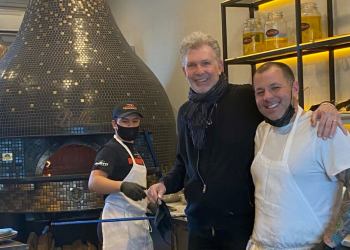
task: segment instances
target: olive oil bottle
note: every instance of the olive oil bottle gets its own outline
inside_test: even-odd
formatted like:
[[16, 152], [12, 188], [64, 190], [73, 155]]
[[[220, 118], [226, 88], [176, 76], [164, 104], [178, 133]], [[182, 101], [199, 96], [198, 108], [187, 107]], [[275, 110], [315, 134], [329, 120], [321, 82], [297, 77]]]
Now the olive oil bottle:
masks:
[[249, 18], [251, 19], [247, 19], [244, 25], [243, 34], [243, 53], [244, 55], [261, 52], [265, 50], [264, 31], [261, 22], [262, 21], [258, 18]]
[[312, 42], [318, 39], [322, 38], [321, 16], [317, 8], [317, 7], [316, 3], [312, 2], [306, 2], [301, 5], [301, 22], [302, 38], [302, 42]]
[[266, 50], [271, 50], [281, 48], [287, 46], [288, 46], [287, 25], [283, 17], [283, 13], [282, 11], [278, 11], [276, 12], [272, 12], [268, 13], [267, 20], [265, 24], [265, 38]]

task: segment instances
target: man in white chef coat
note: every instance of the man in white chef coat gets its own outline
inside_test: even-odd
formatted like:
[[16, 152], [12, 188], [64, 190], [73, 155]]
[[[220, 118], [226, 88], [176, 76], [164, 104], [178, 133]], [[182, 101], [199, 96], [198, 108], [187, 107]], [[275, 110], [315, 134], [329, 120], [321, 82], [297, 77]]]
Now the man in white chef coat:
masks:
[[[341, 241], [350, 231], [350, 203], [347, 198], [341, 199], [342, 187], [348, 187], [350, 174], [349, 170], [350, 136], [345, 135], [338, 127], [333, 139], [327, 140], [317, 137], [317, 127], [311, 127], [309, 123], [311, 112], [306, 112], [299, 106], [293, 105], [293, 101], [298, 97], [298, 84], [291, 69], [286, 64], [275, 62], [268, 62], [258, 68], [254, 76], [253, 83], [257, 107], [266, 120], [258, 126], [255, 138], [255, 157], [251, 168], [255, 189], [255, 219], [253, 233], [247, 247], [248, 250], [289, 249], [297, 250], [318, 249], [340, 249]], [[347, 190], [344, 196], [348, 196]]]

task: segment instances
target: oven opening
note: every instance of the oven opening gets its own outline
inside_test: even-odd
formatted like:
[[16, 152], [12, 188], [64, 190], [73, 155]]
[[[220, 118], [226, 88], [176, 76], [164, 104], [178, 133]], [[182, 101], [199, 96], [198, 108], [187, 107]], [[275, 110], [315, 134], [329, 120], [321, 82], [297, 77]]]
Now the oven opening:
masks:
[[66, 145], [60, 148], [55, 152], [45, 161], [42, 173], [43, 176], [59, 175], [80, 174], [85, 174], [90, 172], [96, 155], [96, 151], [92, 148], [85, 145], [72, 144], [70, 145]]

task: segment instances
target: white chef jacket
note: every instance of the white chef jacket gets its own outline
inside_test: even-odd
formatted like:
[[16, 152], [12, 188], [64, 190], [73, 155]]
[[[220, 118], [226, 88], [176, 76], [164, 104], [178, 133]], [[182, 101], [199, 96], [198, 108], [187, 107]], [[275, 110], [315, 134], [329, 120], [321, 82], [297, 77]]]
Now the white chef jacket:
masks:
[[[317, 137], [317, 128], [311, 127], [310, 122], [311, 112], [303, 112], [297, 122], [294, 135], [289, 150], [289, 154], [287, 162], [290, 173], [296, 184], [298, 191], [300, 190], [302, 198], [313, 212], [313, 216], [318, 222], [316, 226], [320, 228], [317, 234], [314, 229], [311, 238], [308, 238], [308, 227], [300, 228], [295, 232], [290, 231], [280, 235], [291, 235], [290, 244], [287, 238], [279, 239], [273, 238], [269, 244], [271, 246], [275, 245], [284, 246], [279, 248], [269, 248], [263, 247], [254, 249], [297, 249], [292, 247], [285, 247], [295, 245], [300, 246], [304, 242], [292, 243], [296, 240], [307, 241], [309, 244], [319, 242], [326, 228], [331, 226], [329, 223], [338, 211], [341, 191], [339, 192], [341, 186], [334, 175], [350, 167], [350, 161], [347, 159], [350, 152], [350, 137], [344, 135], [338, 128], [335, 137], [327, 140]], [[273, 127], [263, 121], [258, 127], [255, 139], [256, 153], [262, 148], [262, 154], [271, 161], [281, 161], [285, 150], [286, 142], [293, 125], [292, 123], [281, 128]], [[259, 241], [264, 232], [257, 232], [257, 228], [261, 228], [256, 224], [268, 221], [274, 221], [280, 225], [287, 225], [281, 226], [280, 230], [289, 230], [288, 223], [294, 223], [293, 218], [283, 218], [283, 213], [280, 218], [272, 220], [261, 218], [261, 213], [256, 213], [255, 223], [252, 238], [259, 246]], [[279, 187], [269, 185], [269, 181], [263, 178], [252, 168], [253, 179], [256, 186], [266, 185], [265, 192], [269, 192], [269, 188], [274, 189], [275, 201], [282, 200], [288, 200], [284, 193], [278, 193]], [[262, 145], [264, 136], [267, 130], [268, 132], [264, 146]], [[258, 207], [261, 202], [256, 202], [256, 209], [263, 209]], [[269, 240], [268, 234], [265, 239], [265, 243]], [[300, 216], [303, 213], [301, 208]], [[269, 212], [263, 215], [268, 216]]]

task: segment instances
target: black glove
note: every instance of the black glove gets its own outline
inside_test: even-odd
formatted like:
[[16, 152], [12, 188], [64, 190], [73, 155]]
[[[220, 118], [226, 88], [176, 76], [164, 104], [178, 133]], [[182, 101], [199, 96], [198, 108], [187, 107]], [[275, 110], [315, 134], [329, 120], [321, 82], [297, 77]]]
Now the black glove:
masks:
[[144, 190], [147, 189], [136, 183], [130, 182], [122, 182], [121, 186], [120, 187], [120, 191], [122, 192], [128, 197], [135, 201], [137, 201], [141, 200], [146, 197], [146, 194]]
[[336, 248], [332, 248], [327, 245], [322, 241], [323, 242], [319, 243], [312, 248], [311, 250], [329, 250], [334, 249]]

